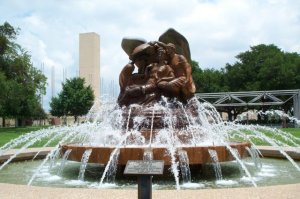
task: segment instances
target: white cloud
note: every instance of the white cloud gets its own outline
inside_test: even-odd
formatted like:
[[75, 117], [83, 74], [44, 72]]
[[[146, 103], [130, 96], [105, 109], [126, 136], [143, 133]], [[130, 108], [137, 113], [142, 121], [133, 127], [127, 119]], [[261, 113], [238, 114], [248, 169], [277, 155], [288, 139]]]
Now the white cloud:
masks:
[[[249, 49], [249, 46], [264, 43], [273, 43], [285, 51], [300, 52], [300, 42], [299, 38], [300, 32], [300, 2], [291, 0], [271, 0], [267, 1], [253, 0], [193, 0], [189, 1], [175, 0], [146, 0], [142, 1], [128, 0], [121, 1], [101, 0], [93, 1], [79, 0], [75, 1], [69, 0], [60, 1], [56, 0], [50, 1], [2, 0], [0, 8], [1, 17], [0, 23], [7, 21], [13, 25], [21, 28], [21, 33], [18, 42], [31, 53], [34, 62], [39, 68], [41, 63], [45, 63], [45, 72], [50, 82], [52, 65], [56, 70], [56, 91], [59, 91], [64, 67], [67, 72], [67, 78], [74, 77], [78, 72], [78, 34], [84, 32], [97, 32], [101, 39], [101, 75], [109, 84], [113, 79], [117, 84], [118, 74], [122, 67], [128, 62], [128, 58], [121, 48], [120, 44], [123, 37], [127, 36], [144, 38], [149, 41], [157, 39], [168, 27], [173, 27], [187, 38], [190, 44], [192, 58], [199, 62], [200, 66], [205, 68], [210, 67], [219, 68], [224, 67], [227, 62], [235, 62], [235, 55]], [[47, 98], [52, 95], [49, 83]]]
[[34, 15], [30, 15], [30, 16], [24, 18], [24, 21], [28, 23], [31, 28], [35, 28], [39, 27], [40, 28], [45, 26], [45, 24], [38, 16]]

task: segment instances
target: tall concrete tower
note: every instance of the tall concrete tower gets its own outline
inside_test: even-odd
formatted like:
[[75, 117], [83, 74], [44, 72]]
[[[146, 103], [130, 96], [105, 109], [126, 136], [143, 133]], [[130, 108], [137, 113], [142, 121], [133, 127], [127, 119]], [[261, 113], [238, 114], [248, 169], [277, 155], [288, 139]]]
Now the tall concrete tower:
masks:
[[100, 97], [100, 36], [97, 34], [93, 32], [89, 33], [81, 33], [79, 36], [79, 75], [81, 78], [85, 78], [86, 85], [90, 85], [94, 91], [95, 97], [96, 99]]

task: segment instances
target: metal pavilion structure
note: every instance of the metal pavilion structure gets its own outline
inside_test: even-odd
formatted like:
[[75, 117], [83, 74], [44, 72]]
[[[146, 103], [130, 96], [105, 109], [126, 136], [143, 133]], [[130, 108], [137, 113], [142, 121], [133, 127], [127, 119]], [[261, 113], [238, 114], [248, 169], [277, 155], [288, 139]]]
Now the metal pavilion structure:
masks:
[[218, 109], [222, 108], [237, 107], [265, 106], [272, 106], [276, 105], [278, 106], [283, 105], [289, 101], [293, 100], [293, 107], [294, 117], [300, 120], [300, 89], [296, 89], [294, 90], [282, 90], [260, 91], [255, 91], [235, 92], [231, 92], [209, 93], [196, 93], [195, 95], [200, 102], [209, 102]]

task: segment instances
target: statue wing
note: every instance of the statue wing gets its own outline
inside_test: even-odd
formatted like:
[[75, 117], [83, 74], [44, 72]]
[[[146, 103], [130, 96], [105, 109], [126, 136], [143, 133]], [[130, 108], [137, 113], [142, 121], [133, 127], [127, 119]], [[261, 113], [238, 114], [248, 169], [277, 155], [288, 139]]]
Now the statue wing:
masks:
[[122, 49], [125, 51], [128, 56], [130, 56], [135, 48], [140, 45], [145, 43], [147, 42], [143, 39], [129, 38], [123, 38], [121, 44]]
[[176, 53], [183, 55], [188, 61], [191, 65], [191, 56], [190, 51], [189, 44], [186, 38], [174, 29], [172, 28], [169, 29], [159, 37], [159, 41], [165, 43], [165, 44], [172, 43], [176, 46]]

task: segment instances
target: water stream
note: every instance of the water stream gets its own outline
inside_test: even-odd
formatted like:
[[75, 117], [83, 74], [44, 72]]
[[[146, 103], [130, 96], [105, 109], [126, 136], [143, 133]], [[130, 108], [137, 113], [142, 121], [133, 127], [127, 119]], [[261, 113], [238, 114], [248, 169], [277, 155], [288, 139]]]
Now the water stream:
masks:
[[258, 153], [256, 149], [252, 147], [251, 148], [247, 147], [246, 148], [246, 149], [250, 155], [252, 159], [253, 163], [254, 161], [255, 166], [257, 169], [261, 169], [262, 166], [260, 158]]
[[68, 158], [70, 153], [71, 153], [72, 149], [68, 149], [64, 154], [62, 158], [61, 163], [59, 169], [57, 173], [57, 175], [61, 175], [62, 173]]
[[182, 150], [179, 150], [178, 154], [179, 158], [179, 162], [183, 183], [190, 183], [191, 181], [191, 172], [189, 166], [189, 159], [186, 151]]
[[214, 170], [216, 177], [217, 180], [223, 180], [222, 176], [222, 172], [220, 164], [218, 157], [218, 155], [216, 151], [211, 149], [208, 150], [210, 156], [213, 163]]
[[92, 149], [87, 149], [83, 154], [82, 156], [80, 169], [78, 179], [79, 180], [83, 181], [84, 180], [84, 176], [88, 161], [90, 156], [92, 152]]

